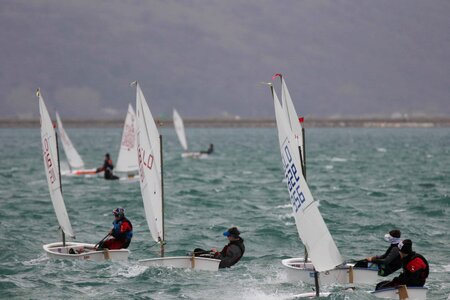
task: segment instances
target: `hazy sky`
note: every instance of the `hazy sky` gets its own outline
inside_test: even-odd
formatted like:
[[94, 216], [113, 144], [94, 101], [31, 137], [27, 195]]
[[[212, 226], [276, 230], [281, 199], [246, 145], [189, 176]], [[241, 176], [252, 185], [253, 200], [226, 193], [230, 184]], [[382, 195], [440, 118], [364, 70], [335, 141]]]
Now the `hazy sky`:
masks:
[[39, 86], [51, 113], [58, 109], [62, 119], [87, 118], [125, 118], [128, 102], [135, 103], [135, 90], [128, 85], [133, 79], [139, 81], [152, 111], [156, 116], [171, 117], [173, 107], [184, 117], [211, 117], [238, 114], [243, 117], [274, 117], [269, 88], [259, 85], [259, 81], [269, 81], [274, 73], [283, 73], [299, 113], [308, 116], [333, 116], [390, 115], [394, 113], [450, 115], [450, 1], [444, 0], [380, 0], [305, 1], [297, 0], [200, 0], [159, 1], [41, 0], [0, 0], [0, 117], [37, 117], [39, 113], [35, 90]]

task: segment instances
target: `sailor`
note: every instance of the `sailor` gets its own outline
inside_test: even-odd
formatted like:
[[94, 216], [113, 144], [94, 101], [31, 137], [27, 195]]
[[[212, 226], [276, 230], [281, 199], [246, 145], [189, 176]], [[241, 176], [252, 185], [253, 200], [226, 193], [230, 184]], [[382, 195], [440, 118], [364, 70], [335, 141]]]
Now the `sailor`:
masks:
[[378, 270], [378, 275], [384, 277], [389, 275], [401, 268], [402, 264], [401, 259], [399, 252], [398, 245], [400, 241], [401, 231], [396, 229], [389, 231], [384, 237], [385, 241], [390, 243], [389, 247], [383, 255], [377, 256], [368, 257], [365, 259], [357, 262], [354, 267], [366, 268], [370, 268], [374, 265]]
[[429, 265], [426, 259], [421, 255], [417, 253], [412, 250], [412, 241], [408, 239], [401, 241], [398, 245], [402, 262], [402, 273], [398, 276], [394, 278], [390, 281], [384, 281], [377, 284], [376, 290], [387, 288], [396, 287], [400, 285], [412, 286], [413, 287], [423, 287], [429, 274]]
[[210, 144], [208, 149], [205, 151], [200, 151], [201, 154], [211, 154], [213, 152], [214, 148], [213, 144]]
[[232, 266], [238, 262], [242, 257], [245, 251], [244, 240], [240, 236], [240, 232], [237, 227], [232, 227], [223, 233], [224, 236], [226, 236], [229, 242], [220, 252], [215, 248], [211, 249], [210, 251], [206, 251], [197, 247], [194, 252], [196, 256], [209, 257], [218, 259], [222, 260], [221, 261], [218, 268], [228, 268]]
[[125, 209], [123, 208], [119, 207], [113, 210], [114, 219], [113, 223], [113, 227], [108, 234], [111, 238], [105, 241], [99, 243], [98, 249], [102, 249], [106, 248], [111, 250], [112, 249], [117, 249], [128, 248], [132, 238], [133, 234], [133, 227], [131, 223], [125, 216]]
[[109, 153], [106, 153], [105, 155], [105, 159], [102, 167], [100, 167], [96, 169], [96, 173], [98, 173], [104, 171], [104, 178], [108, 180], [112, 180], [119, 179], [119, 177], [118, 177], [113, 174], [113, 170], [114, 166], [111, 158]]

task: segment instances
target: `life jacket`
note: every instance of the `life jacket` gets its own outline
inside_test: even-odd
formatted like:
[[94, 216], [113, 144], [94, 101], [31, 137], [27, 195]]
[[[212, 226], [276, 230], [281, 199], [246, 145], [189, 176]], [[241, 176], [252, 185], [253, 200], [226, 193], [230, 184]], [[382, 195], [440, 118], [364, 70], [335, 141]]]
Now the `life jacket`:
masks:
[[413, 252], [407, 259], [403, 261], [403, 271], [406, 278], [411, 278], [411, 282], [407, 282], [406, 285], [417, 286], [424, 286], [425, 281], [429, 274], [429, 265], [426, 259], [421, 255], [417, 253]]
[[130, 225], [131, 229], [130, 231], [126, 232], [125, 240], [130, 241], [133, 235], [133, 228], [132, 223], [125, 217], [118, 221], [114, 220], [112, 224], [113, 224], [113, 231], [112, 235], [115, 237], [119, 237], [122, 235], [121, 228], [122, 224], [125, 222], [126, 222]]

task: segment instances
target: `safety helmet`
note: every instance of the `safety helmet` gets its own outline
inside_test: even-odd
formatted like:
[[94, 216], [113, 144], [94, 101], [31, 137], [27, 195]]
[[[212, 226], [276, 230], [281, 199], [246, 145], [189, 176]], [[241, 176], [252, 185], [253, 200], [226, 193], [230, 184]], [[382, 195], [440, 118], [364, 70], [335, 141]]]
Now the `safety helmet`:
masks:
[[116, 216], [123, 217], [125, 212], [125, 209], [121, 207], [116, 207], [118, 208], [114, 209], [112, 213], [115, 215], [113, 216]]

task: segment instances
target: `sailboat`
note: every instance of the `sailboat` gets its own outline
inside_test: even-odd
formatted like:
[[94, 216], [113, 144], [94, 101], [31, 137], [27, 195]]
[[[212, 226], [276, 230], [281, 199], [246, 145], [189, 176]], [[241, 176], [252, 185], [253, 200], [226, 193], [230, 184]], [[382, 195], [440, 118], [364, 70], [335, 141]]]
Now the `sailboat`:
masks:
[[188, 150], [188, 146], [184, 127], [184, 123], [183, 120], [179, 114], [176, 109], [173, 109], [173, 120], [174, 126], [177, 136], [184, 151], [181, 155], [184, 158], [205, 158], [209, 156], [209, 154], [205, 152], [189, 152]]
[[59, 134], [60, 134], [63, 147], [70, 168], [70, 172], [62, 174], [65, 175], [87, 175], [96, 174], [96, 169], [85, 169], [85, 165], [84, 162], [73, 145], [64, 128], [58, 112], [56, 112], [56, 116]]
[[[293, 155], [296, 159], [300, 168], [302, 177], [306, 182], [306, 167], [304, 139], [304, 132], [300, 122], [285, 81], [281, 74], [276, 74], [274, 78], [279, 76], [281, 80], [281, 87], [282, 107], [272, 85], [271, 87], [275, 105], [279, 112], [276, 116], [277, 118], [277, 123], [284, 124], [285, 130], [284, 136], [290, 139], [291, 146], [293, 150]], [[372, 284], [377, 282], [378, 278], [377, 271], [369, 268], [355, 268], [350, 264], [344, 264], [342, 259], [336, 268], [329, 269], [319, 274], [319, 284], [332, 284], [361, 283]], [[311, 257], [311, 261], [304, 258], [292, 258], [283, 260], [282, 264], [288, 269], [287, 276], [290, 281], [301, 281], [313, 283], [314, 275], [314, 270], [320, 271], [315, 266], [313, 258], [315, 254], [308, 250], [305, 243], [306, 253]], [[326, 243], [322, 244], [324, 246], [328, 243], [335, 245], [334, 240], [326, 227], [327, 234]], [[326, 226], [318, 209], [317, 212], [323, 225]], [[340, 256], [339, 250], [336, 247], [333, 251], [337, 252]], [[279, 135], [283, 136], [279, 128]], [[307, 218], [308, 215], [300, 217]], [[315, 222], [313, 218], [311, 221]], [[300, 237], [302, 236], [299, 231]]]
[[137, 81], [131, 84], [136, 87], [136, 106], [137, 128], [136, 135], [138, 160], [139, 166], [140, 185], [146, 219], [153, 240], [160, 245], [160, 249], [161, 257], [141, 260], [139, 261], [143, 266], [158, 267], [163, 266], [163, 267], [186, 268], [200, 270], [217, 271], [221, 260], [191, 256], [164, 257], [164, 248], [165, 244], [164, 229], [164, 207], [163, 168], [162, 145], [162, 138], [158, 131], [157, 127], [142, 91]]
[[125, 174], [125, 177], [119, 176], [122, 179], [133, 179], [138, 173], [137, 149], [136, 144], [136, 118], [135, 113], [131, 104], [129, 104], [127, 114], [125, 119], [121, 142], [115, 170], [119, 174], [117, 175]]
[[63, 259], [71, 259], [100, 261], [107, 260], [127, 260], [130, 251], [126, 249], [115, 250], [95, 251], [95, 245], [86, 243], [66, 242], [66, 236], [75, 239], [75, 234], [72, 228], [63, 198], [57, 137], [53, 124], [39, 89], [36, 93], [39, 99], [40, 118], [41, 128], [41, 135], [43, 155], [46, 176], [50, 194], [56, 216], [62, 232], [62, 242], [57, 242], [43, 245], [43, 248], [49, 257]]
[[[285, 169], [285, 176], [288, 181], [288, 186], [299, 236], [305, 245], [305, 252], [310, 255], [311, 261], [304, 258], [292, 258], [283, 260], [282, 264], [286, 267], [288, 280], [295, 282], [301, 281], [316, 284], [315, 296], [319, 294], [319, 286], [331, 284], [374, 284], [378, 281], [377, 271], [369, 268], [354, 268], [352, 264], [344, 263], [340, 254], [309, 190], [306, 180], [304, 137], [304, 132], [298, 119], [297, 114], [285, 81], [281, 74], [277, 74], [273, 77], [280, 76], [282, 88], [282, 107], [271, 83], [270, 85], [274, 103], [282, 161]], [[325, 270], [317, 265], [323, 262], [325, 257], [331, 258]], [[374, 295], [382, 297], [394, 291], [375, 291]], [[415, 288], [411, 293], [421, 299], [422, 290]], [[309, 297], [312, 293], [307, 293], [299, 296]], [[298, 172], [300, 167], [302, 172]]]
[[[274, 105], [282, 163], [287, 183], [297, 230], [312, 262], [302, 262], [294, 266], [305, 270], [304, 275], [312, 276], [316, 285], [317, 296], [319, 296], [318, 286], [324, 282], [319, 282], [320, 277], [318, 272], [327, 272], [345, 263], [319, 211], [318, 206], [311, 193], [302, 172], [301, 160], [297, 142], [295, 142], [295, 135], [291, 128], [288, 117], [282, 107], [277, 96], [272, 84], [270, 84]], [[305, 279], [311, 280], [305, 276]]]

